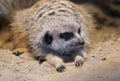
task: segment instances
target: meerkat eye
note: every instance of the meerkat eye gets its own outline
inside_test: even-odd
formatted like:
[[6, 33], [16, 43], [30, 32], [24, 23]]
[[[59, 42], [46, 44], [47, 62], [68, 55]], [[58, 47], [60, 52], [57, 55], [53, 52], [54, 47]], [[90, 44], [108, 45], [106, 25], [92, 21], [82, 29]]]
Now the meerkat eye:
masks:
[[48, 31], [47, 31], [45, 35], [44, 36], [44, 40], [42, 41], [48, 45], [52, 43], [53, 39], [52, 33], [51, 35]]
[[74, 37], [74, 34], [71, 32], [64, 32], [66, 33], [61, 33], [59, 36], [60, 38], [65, 40], [65, 41], [69, 40]]
[[81, 32], [81, 28], [79, 28], [78, 31], [79, 35]]

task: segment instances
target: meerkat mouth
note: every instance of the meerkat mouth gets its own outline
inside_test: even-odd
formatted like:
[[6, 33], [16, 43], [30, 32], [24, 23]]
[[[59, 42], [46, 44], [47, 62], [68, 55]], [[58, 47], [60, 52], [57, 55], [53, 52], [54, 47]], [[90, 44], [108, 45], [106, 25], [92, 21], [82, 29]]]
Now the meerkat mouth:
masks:
[[79, 45], [78, 46], [74, 46], [75, 49], [83, 48], [83, 46]]
[[83, 48], [85, 44], [85, 41], [83, 39], [82, 41], [78, 41], [74, 43], [71, 43], [69, 46], [74, 49], [81, 48]]
[[74, 44], [76, 45], [70, 45], [71, 48], [75, 49], [79, 48], [83, 48], [84, 45]]

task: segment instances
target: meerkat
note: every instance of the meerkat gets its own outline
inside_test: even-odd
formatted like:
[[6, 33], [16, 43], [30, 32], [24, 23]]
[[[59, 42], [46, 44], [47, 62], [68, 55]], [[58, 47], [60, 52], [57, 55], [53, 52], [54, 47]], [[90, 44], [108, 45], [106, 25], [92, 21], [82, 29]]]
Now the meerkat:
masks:
[[88, 37], [87, 36], [88, 30], [90, 26], [89, 27], [89, 22], [87, 17], [87, 13], [81, 8], [82, 9], [78, 11], [74, 4], [73, 5], [70, 1], [64, 0], [41, 0], [32, 7], [28, 9], [17, 12], [15, 16], [14, 15], [14, 20], [12, 24], [11, 25], [11, 29], [13, 33], [14, 37], [14, 40], [16, 44], [15, 46], [15, 50], [13, 50], [13, 54], [19, 55], [20, 54], [25, 52], [29, 52], [32, 53], [33, 57], [38, 58], [40, 62], [44, 60], [45, 60], [51, 65], [55, 67], [58, 72], [63, 72], [65, 69], [64, 61], [63, 57], [65, 56], [72, 57], [75, 63], [75, 66], [78, 67], [82, 66], [87, 56], [84, 50], [84, 46], [87, 42]]

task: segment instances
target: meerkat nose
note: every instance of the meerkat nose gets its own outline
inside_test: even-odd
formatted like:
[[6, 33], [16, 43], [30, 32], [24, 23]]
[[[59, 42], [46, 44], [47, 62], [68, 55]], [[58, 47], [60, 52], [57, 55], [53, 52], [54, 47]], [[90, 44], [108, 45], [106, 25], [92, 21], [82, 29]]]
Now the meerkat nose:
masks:
[[83, 46], [85, 43], [84, 39], [80, 39], [78, 42], [79, 45]]
[[85, 40], [82, 38], [78, 40], [80, 46], [81, 44], [82, 46], [85, 44]]
[[77, 44], [75, 45], [80, 46], [82, 46], [86, 43], [84, 41], [80, 41], [75, 43]]
[[84, 45], [86, 43], [83, 41], [78, 43], [81, 45]]

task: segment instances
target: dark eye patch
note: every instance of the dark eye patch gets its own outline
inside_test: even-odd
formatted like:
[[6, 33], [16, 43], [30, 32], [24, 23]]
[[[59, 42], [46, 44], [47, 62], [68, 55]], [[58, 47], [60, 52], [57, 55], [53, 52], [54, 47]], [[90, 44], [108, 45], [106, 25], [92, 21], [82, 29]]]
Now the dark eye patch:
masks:
[[53, 39], [52, 33], [51, 35], [49, 32], [46, 32], [45, 36], [44, 34], [44, 38], [43, 42], [48, 45], [52, 43]]
[[79, 28], [78, 31], [79, 35], [81, 32], [81, 28]]
[[66, 33], [61, 33], [59, 36], [60, 38], [65, 40], [65, 41], [69, 40], [74, 37], [74, 34], [71, 32], [64, 32]]

